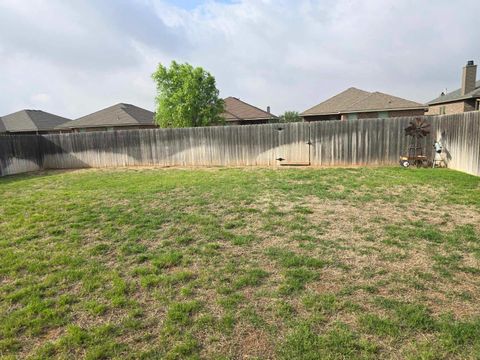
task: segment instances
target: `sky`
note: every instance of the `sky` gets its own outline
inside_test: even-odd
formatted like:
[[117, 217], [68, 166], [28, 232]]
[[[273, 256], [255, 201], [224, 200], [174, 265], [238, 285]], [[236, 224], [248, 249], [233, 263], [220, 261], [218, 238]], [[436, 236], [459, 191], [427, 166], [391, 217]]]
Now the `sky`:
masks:
[[173, 60], [202, 67], [214, 75], [222, 97], [234, 96], [261, 108], [271, 107], [273, 113], [278, 115], [287, 110], [302, 111], [352, 86], [369, 91], [379, 91], [423, 103], [437, 97], [445, 88], [450, 91], [460, 87], [462, 67], [471, 59], [480, 64], [480, 0], [223, 0], [0, 0], [0, 116], [23, 109], [39, 109], [74, 119], [120, 102], [129, 103], [154, 111], [155, 86], [150, 76], [159, 63], [167, 65]]

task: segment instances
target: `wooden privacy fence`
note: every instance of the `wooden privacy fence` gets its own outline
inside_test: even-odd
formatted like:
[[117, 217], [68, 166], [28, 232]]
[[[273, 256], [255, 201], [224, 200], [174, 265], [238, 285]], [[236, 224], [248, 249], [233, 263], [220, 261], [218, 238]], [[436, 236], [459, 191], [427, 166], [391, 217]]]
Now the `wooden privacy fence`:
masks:
[[[410, 117], [384, 119], [371, 119], [301, 123], [171, 129], [128, 130], [122, 131], [35, 135], [0, 135], [0, 176], [36, 170], [96, 167], [143, 166], [262, 166], [297, 165], [328, 166], [371, 165], [389, 165], [398, 164], [399, 156], [405, 152], [407, 139], [404, 135], [404, 128], [416, 118]], [[433, 139], [439, 139], [443, 142], [449, 167], [480, 176], [480, 111], [462, 114], [424, 117], [432, 126], [432, 132], [426, 140], [428, 154], [432, 154]]]

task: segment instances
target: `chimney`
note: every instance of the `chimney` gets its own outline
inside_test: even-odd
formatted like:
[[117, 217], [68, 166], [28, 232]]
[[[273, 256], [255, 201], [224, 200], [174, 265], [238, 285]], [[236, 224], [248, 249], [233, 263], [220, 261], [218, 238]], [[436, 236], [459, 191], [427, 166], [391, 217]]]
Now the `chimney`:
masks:
[[270, 113], [270, 106], [267, 106], [267, 113]]
[[461, 94], [462, 96], [474, 90], [475, 88], [476, 83], [476, 79], [477, 65], [475, 65], [473, 60], [471, 60], [467, 62], [467, 64], [463, 69]]

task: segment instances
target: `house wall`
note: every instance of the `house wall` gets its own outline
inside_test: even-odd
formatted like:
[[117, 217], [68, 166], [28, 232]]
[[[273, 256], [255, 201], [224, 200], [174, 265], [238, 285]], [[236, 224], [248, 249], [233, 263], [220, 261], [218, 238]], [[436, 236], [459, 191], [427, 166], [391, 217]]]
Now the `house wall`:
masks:
[[64, 132], [63, 130], [48, 130], [44, 131], [29, 131], [11, 132], [9, 131], [1, 134], [7, 134], [14, 135], [12, 134], [19, 135], [31, 135], [52, 134], [56, 134]]
[[377, 118], [378, 116], [378, 112], [366, 112], [362, 113], [358, 113], [357, 115], [358, 119], [366, 119]]
[[[422, 116], [425, 114], [425, 110], [421, 109], [416, 109], [418, 110], [400, 110], [386, 111], [387, 115], [388, 113], [388, 118], [403, 117], [418, 116]], [[358, 113], [358, 119], [364, 119], [377, 118], [380, 116], [379, 112], [366, 112], [364, 113]]]
[[339, 120], [341, 119], [341, 115], [339, 114], [335, 115], [335, 114], [331, 115], [319, 115], [307, 116], [303, 116], [304, 121], [308, 122], [313, 121], [322, 121], [335, 120]]
[[259, 120], [240, 120], [230, 121], [226, 121], [225, 125], [251, 125], [266, 124], [278, 121], [277, 119], [261, 119]]
[[[419, 116], [423, 116], [426, 110], [420, 109], [415, 110], [396, 110], [387, 112], [389, 118], [400, 117]], [[306, 116], [303, 117], [305, 121], [315, 121], [338, 120], [348, 120], [348, 114], [339, 114], [337, 115], [328, 115]], [[358, 119], [370, 119], [379, 117], [379, 112], [360, 112], [356, 114]]]
[[458, 102], [453, 102], [441, 104], [433, 105], [429, 106], [428, 110], [426, 115], [448, 115], [462, 113], [467, 111], [471, 111], [475, 110], [475, 102], [470, 103], [469, 101], [456, 101]]
[[390, 111], [389, 113], [389, 117], [393, 118], [396, 117], [402, 117], [417, 116], [421, 116], [425, 115], [425, 110], [423, 109], [418, 109], [416, 110], [406, 110]]
[[159, 128], [158, 126], [154, 125], [134, 125], [132, 126], [122, 126], [104, 127], [106, 126], [100, 127], [76, 128], [71, 130], [73, 132], [85, 132], [104, 131], [108, 131], [113, 128], [113, 131], [123, 130], [144, 129], [155, 129]]

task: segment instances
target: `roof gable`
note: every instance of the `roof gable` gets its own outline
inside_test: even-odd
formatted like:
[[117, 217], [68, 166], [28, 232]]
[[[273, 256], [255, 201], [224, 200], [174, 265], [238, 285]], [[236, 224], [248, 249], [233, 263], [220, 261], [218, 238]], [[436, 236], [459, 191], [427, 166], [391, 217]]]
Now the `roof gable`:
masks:
[[259, 108], [242, 101], [240, 99], [233, 97], [229, 97], [224, 99], [225, 105], [225, 110], [222, 115], [227, 121], [250, 120], [263, 120], [276, 119], [276, 116], [263, 110]]
[[352, 87], [344, 91], [309, 109], [300, 114], [304, 116], [312, 115], [335, 114], [353, 112], [362, 112], [388, 110], [420, 108], [424, 107], [422, 104], [380, 92], [369, 92]]
[[61, 126], [58, 128], [77, 128], [100, 127], [131, 126], [140, 125], [154, 125], [154, 113], [145, 109], [129, 104], [120, 103], [82, 117]]
[[9, 132], [21, 132], [44, 131], [54, 130], [58, 126], [71, 121], [69, 119], [39, 110], [22, 110], [2, 117], [2, 121], [6, 131]]
[[461, 88], [451, 92], [444, 95], [442, 95], [428, 102], [427, 104], [431, 105], [439, 103], [443, 103], [450, 102], [463, 99], [474, 98], [480, 97], [480, 80], [476, 81], [475, 88], [474, 90], [464, 95], [461, 94]]

